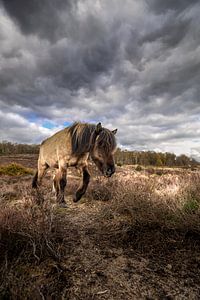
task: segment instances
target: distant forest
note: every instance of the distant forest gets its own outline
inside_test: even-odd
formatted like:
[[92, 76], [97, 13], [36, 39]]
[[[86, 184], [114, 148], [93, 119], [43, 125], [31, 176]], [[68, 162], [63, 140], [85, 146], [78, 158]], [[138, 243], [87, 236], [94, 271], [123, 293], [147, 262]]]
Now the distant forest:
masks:
[[39, 153], [39, 145], [33, 144], [32, 145], [26, 144], [22, 144], [12, 143], [7, 141], [4, 141], [0, 142], [0, 155], [5, 155], [22, 154], [35, 154]]
[[[122, 150], [118, 148], [115, 154], [115, 160], [117, 165], [123, 165], [127, 164], [132, 165], [142, 165], [149, 166], [147, 165], [158, 166], [170, 166], [168, 167], [177, 166], [193, 166], [199, 164], [197, 161], [183, 154], [179, 156], [174, 155], [176, 154], [166, 152], [166, 153], [157, 152], [151, 151], [132, 151]], [[33, 144], [32, 145], [26, 144], [20, 144], [4, 141], [0, 143], [0, 155], [26, 154], [39, 154], [39, 145]]]
[[179, 156], [176, 156], [175, 154], [167, 152], [164, 153], [151, 151], [132, 151], [122, 150], [118, 148], [115, 154], [115, 160], [118, 165], [122, 165], [127, 164], [150, 166], [148, 165], [157, 166], [166, 166], [170, 167], [177, 166], [182, 166], [180, 167], [188, 166], [186, 167], [193, 166], [199, 164], [197, 161], [183, 154]]

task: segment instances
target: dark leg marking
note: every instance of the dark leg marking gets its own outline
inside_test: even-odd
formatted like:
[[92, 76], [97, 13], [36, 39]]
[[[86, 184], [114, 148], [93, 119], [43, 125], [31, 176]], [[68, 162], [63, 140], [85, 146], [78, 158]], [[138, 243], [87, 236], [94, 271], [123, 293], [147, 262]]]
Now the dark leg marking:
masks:
[[73, 198], [74, 203], [75, 202], [78, 202], [85, 193], [87, 189], [90, 179], [90, 175], [88, 170], [87, 167], [85, 167], [82, 169], [83, 173], [83, 180], [81, 185], [76, 192], [76, 193]]
[[34, 176], [32, 180], [32, 188], [36, 189], [37, 187], [38, 173], [38, 171], [37, 171]]

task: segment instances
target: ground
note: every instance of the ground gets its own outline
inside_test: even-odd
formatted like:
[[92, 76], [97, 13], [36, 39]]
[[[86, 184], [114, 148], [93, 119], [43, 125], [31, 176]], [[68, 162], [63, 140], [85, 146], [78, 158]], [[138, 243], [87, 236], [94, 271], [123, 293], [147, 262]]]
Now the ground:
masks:
[[[52, 175], [50, 171], [44, 180], [40, 193], [30, 190], [32, 175], [11, 176], [1, 175], [0, 180], [1, 188], [0, 192], [1, 204], [0, 227], [1, 241], [0, 245], [1, 255], [1, 265], [0, 299], [179, 299], [200, 299], [200, 281], [199, 277], [200, 257], [200, 240], [198, 184], [199, 177], [199, 170], [194, 171], [175, 169], [150, 169], [137, 172], [133, 166], [123, 166], [117, 168], [117, 172], [110, 180], [104, 179], [91, 166], [93, 175], [89, 190], [83, 199], [77, 203], [73, 203], [72, 196], [80, 179], [80, 175], [76, 169], [69, 172], [68, 188], [65, 199], [68, 206], [65, 210], [57, 206], [52, 191]], [[0, 157], [0, 165], [16, 162], [34, 170], [36, 166], [37, 156], [13, 156], [11, 157]]]

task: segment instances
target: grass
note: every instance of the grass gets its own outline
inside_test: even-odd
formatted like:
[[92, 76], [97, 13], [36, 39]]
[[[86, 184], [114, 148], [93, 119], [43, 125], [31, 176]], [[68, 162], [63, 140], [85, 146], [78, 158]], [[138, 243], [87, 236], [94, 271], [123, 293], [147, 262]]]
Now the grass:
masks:
[[19, 164], [14, 163], [10, 163], [12, 164], [9, 164], [5, 166], [0, 166], [0, 175], [17, 176], [24, 175], [33, 174], [33, 170], [29, 169], [30, 168], [25, 168], [25, 167]]
[[[39, 194], [30, 190], [30, 181], [12, 182], [9, 177], [10, 193], [17, 191], [17, 201], [10, 201], [5, 195], [8, 188], [5, 181], [1, 188], [5, 200], [0, 202], [0, 299], [139, 299], [197, 299], [200, 291], [200, 283], [198, 273], [200, 262], [200, 248], [199, 244], [200, 236], [200, 173], [183, 170], [178, 173], [167, 173], [160, 176], [146, 172], [120, 168], [120, 172], [114, 177], [108, 180], [101, 177], [93, 177], [90, 184], [86, 195], [83, 200], [76, 204], [72, 204], [71, 195], [78, 185], [78, 179], [70, 178], [68, 184], [67, 196], [68, 209], [61, 209], [57, 208], [51, 194], [51, 182], [46, 180]], [[41, 194], [45, 201], [37, 201]]]
[[187, 213], [196, 213], [194, 212], [198, 211], [199, 207], [199, 202], [198, 204], [197, 200], [193, 199], [188, 200], [185, 204], [184, 203], [183, 210]]
[[[62, 218], [54, 211], [52, 207], [40, 207], [31, 202], [31, 201], [21, 208], [1, 206], [0, 223], [0, 234], [1, 238], [0, 249], [1, 256], [0, 261], [0, 299], [26, 299], [27, 297], [36, 298], [44, 292], [37, 281], [42, 276], [46, 284], [49, 280], [46, 276], [51, 278], [53, 287], [50, 287], [50, 293], [56, 297], [59, 296], [60, 289], [64, 288], [59, 272], [61, 257], [67, 254], [71, 251], [71, 246], [64, 245], [64, 240], [68, 235], [70, 224], [65, 220], [64, 226]], [[77, 243], [74, 240], [74, 245]]]

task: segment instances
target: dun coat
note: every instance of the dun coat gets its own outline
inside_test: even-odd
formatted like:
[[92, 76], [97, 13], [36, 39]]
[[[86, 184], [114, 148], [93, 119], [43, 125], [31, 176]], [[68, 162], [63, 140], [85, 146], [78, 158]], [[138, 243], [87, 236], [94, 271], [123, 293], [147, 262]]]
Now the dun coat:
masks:
[[88, 158], [90, 156], [101, 172], [104, 176], [109, 177], [115, 172], [115, 165], [113, 155], [116, 148], [116, 143], [115, 136], [117, 129], [111, 131], [108, 129], [102, 127], [100, 122], [97, 125], [85, 123], [74, 123], [73, 125], [58, 132], [41, 143], [38, 162], [38, 169], [33, 179], [32, 184], [32, 188], [38, 188], [45, 173], [48, 168], [56, 168], [57, 171], [54, 177], [54, 181], [53, 183], [56, 194], [57, 200], [62, 206], [65, 206], [64, 193], [67, 181], [67, 167], [78, 167], [82, 170], [83, 178], [82, 182], [75, 194], [73, 200], [75, 202], [79, 201], [86, 191], [90, 180], [90, 175], [88, 169]]

